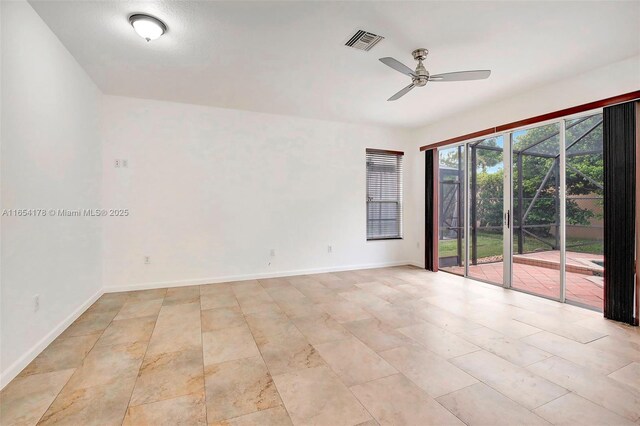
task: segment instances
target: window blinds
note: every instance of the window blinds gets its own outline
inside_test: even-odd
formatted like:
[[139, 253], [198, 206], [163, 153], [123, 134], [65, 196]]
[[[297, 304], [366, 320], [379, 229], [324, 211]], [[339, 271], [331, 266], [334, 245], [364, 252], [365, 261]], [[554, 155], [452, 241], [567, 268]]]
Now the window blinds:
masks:
[[402, 238], [402, 166], [403, 152], [371, 149], [366, 149], [367, 190], [367, 240]]

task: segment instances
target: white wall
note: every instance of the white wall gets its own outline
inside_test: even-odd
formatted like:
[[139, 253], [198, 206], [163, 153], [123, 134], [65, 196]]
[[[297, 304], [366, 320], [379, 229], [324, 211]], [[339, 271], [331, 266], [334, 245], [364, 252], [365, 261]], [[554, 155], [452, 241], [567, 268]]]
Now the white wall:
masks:
[[[109, 291], [407, 263], [424, 263], [424, 155], [418, 152], [419, 145], [640, 88], [640, 58], [634, 58], [453, 117], [414, 131], [398, 130], [198, 106], [101, 95], [89, 78], [26, 2], [0, 2], [2, 47], [1, 158], [1, 199], [3, 209], [32, 208], [129, 208], [129, 217], [85, 218], [1, 218], [0, 387], [13, 377], [101, 292], [102, 287]], [[405, 239], [366, 242], [364, 150], [368, 147], [405, 150]], [[34, 313], [33, 296], [40, 294], [41, 309]], [[114, 159], [127, 160], [128, 167], [114, 168]], [[151, 263], [145, 266], [143, 257], [150, 256]]]
[[[2, 204], [4, 209], [96, 208], [100, 205], [101, 175], [99, 124], [100, 92], [68, 52], [30, 6], [25, 2], [1, 1], [1, 57], [2, 61], [1, 152]], [[100, 220], [84, 218], [19, 217], [1, 217], [1, 281], [0, 380], [3, 385], [16, 374], [63, 329], [101, 289], [101, 240]], [[33, 296], [40, 294], [40, 309], [34, 313]]]
[[460, 113], [417, 130], [418, 145], [420, 146], [511, 122], [594, 101], [634, 91], [640, 89], [640, 56], [635, 56], [582, 74], [514, 96], [504, 100]]
[[[365, 178], [365, 148], [403, 149], [412, 145], [405, 131], [157, 101], [105, 96], [103, 107], [103, 182], [104, 208], [129, 208], [130, 217], [109, 218], [104, 221], [104, 255], [105, 287], [119, 289], [220, 281], [245, 278], [404, 263], [412, 256], [407, 250], [416, 245], [412, 229], [406, 229], [407, 240], [366, 241]], [[114, 168], [114, 159], [127, 159], [128, 168]], [[144, 256], [150, 256], [151, 264], [144, 264]], [[275, 249], [275, 257], [270, 256], [270, 249]]]
[[550, 112], [618, 95], [634, 91], [640, 89], [640, 55], [583, 74], [520, 94], [501, 101], [470, 110], [432, 124], [415, 131], [415, 144], [407, 160], [412, 163], [411, 175], [407, 175], [406, 179], [414, 182], [412, 193], [408, 195], [416, 205], [415, 222], [407, 225], [413, 228], [420, 239], [422, 249], [417, 253], [418, 257], [412, 259], [415, 264], [424, 265], [424, 153], [418, 153], [418, 147], [447, 139]]

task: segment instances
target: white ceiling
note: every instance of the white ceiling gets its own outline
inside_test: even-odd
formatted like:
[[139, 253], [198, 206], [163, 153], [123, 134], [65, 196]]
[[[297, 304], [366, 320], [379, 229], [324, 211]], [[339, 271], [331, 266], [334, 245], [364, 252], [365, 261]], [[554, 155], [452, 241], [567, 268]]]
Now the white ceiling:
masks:
[[[639, 54], [640, 50], [640, 1], [627, 2], [349, 2], [83, 1], [29, 1], [35, 9], [105, 93], [334, 120], [407, 127], [415, 127], [475, 106]], [[410, 52], [420, 46], [431, 50], [425, 65], [432, 74], [471, 69], [492, 69], [490, 79], [476, 82], [434, 83], [414, 90], [395, 103], [385, 100], [411, 81], [378, 61], [378, 57], [391, 56], [415, 68]], [[126, 19], [131, 13], [149, 13], [165, 21], [170, 31], [158, 40], [148, 43], [136, 35]], [[368, 53], [343, 46], [356, 29], [364, 29], [387, 37]]]

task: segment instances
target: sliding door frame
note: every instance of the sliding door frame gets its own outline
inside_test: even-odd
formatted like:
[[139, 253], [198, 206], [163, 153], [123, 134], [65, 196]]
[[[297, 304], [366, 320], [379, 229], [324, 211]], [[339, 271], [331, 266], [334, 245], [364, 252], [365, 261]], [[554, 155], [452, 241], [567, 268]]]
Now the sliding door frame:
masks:
[[[602, 107], [590, 110], [510, 129], [506, 131], [498, 132], [468, 139], [436, 148], [436, 156], [439, 150], [453, 148], [462, 146], [464, 154], [464, 177], [463, 194], [460, 199], [465, 202], [464, 210], [465, 214], [464, 223], [464, 277], [551, 300], [592, 309], [578, 302], [566, 299], [566, 137], [566, 121], [589, 116], [603, 112]], [[513, 133], [555, 123], [559, 126], [559, 192], [560, 202], [559, 217], [560, 261], [560, 293], [558, 298], [537, 294], [513, 287], [513, 160]], [[470, 229], [471, 223], [470, 165], [469, 145], [474, 142], [495, 137], [503, 137], [503, 159], [504, 169], [503, 192], [504, 199], [503, 204], [503, 283], [501, 284], [469, 276]], [[440, 161], [436, 157], [436, 164]]]
[[[471, 187], [471, 157], [469, 153], [469, 148], [470, 144], [491, 138], [503, 137], [503, 173], [504, 177], [503, 192], [504, 201], [503, 204], [503, 217], [506, 220], [508, 210], [511, 203], [507, 201], [507, 194], [511, 192], [511, 188], [506, 184], [506, 180], [510, 178], [510, 154], [507, 149], [507, 144], [510, 143], [510, 132], [504, 133], [501, 132], [483, 137], [471, 139], [452, 146], [463, 145], [465, 154], [465, 238], [465, 272], [464, 276], [481, 282], [499, 286], [505, 288], [509, 288], [511, 281], [511, 256], [508, 260], [504, 257], [505, 249], [511, 247], [511, 237], [507, 234], [509, 230], [505, 227], [505, 223], [503, 219], [503, 282], [499, 283], [486, 280], [469, 275], [469, 267], [471, 223], [471, 202], [472, 198], [470, 189]], [[509, 168], [509, 177], [507, 177], [507, 168]]]
[[[505, 206], [509, 202], [511, 208], [513, 203], [513, 184], [512, 180], [513, 170], [512, 158], [513, 153], [512, 146], [512, 134], [518, 131], [531, 129], [551, 124], [557, 123], [559, 127], [559, 156], [560, 168], [559, 179], [560, 215], [559, 219], [560, 249], [560, 293], [558, 298], [529, 292], [512, 286], [513, 278], [513, 226], [505, 232], [508, 236], [510, 247], [508, 253], [506, 249], [507, 239], [505, 234], [505, 250], [503, 254], [505, 287], [513, 290], [532, 295], [593, 310], [593, 308], [579, 302], [566, 299], [566, 198], [566, 121], [603, 113], [603, 107], [573, 114], [511, 129], [503, 133], [497, 133], [495, 136], [502, 134], [506, 140], [510, 140], [508, 153], [509, 157], [508, 173], [505, 172]], [[504, 254], [509, 253], [508, 259]], [[510, 221], [513, 225], [513, 216]], [[489, 135], [483, 138], [494, 136]], [[514, 215], [511, 209], [511, 216]]]
[[504, 161], [503, 191], [503, 287], [512, 289], [513, 249], [513, 189], [512, 178], [513, 174], [512, 151], [512, 132], [507, 132], [502, 134], [503, 140], [503, 163]]
[[470, 231], [470, 214], [471, 196], [469, 188], [470, 188], [470, 159], [468, 146], [470, 142], [467, 141], [460, 144], [464, 153], [464, 159], [465, 163], [464, 172], [464, 190], [463, 194], [464, 204], [464, 210], [465, 214], [464, 221], [464, 260], [465, 264], [464, 271], [464, 276], [469, 278], [469, 267]]
[[560, 180], [559, 184], [560, 210], [559, 214], [560, 224], [559, 230], [560, 248], [560, 302], [566, 303], [566, 205], [567, 201], [566, 196], [566, 124], [568, 117], [560, 118], [559, 129], [559, 174]]

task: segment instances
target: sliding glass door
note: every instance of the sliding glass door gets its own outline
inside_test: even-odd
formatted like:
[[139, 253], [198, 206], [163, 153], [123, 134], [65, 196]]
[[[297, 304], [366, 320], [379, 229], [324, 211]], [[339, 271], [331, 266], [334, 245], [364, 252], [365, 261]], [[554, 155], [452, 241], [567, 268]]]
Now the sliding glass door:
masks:
[[566, 180], [566, 268], [566, 300], [573, 303], [601, 310], [603, 305], [604, 267], [604, 258], [603, 253], [604, 243], [603, 208], [604, 186], [603, 146], [603, 122], [602, 113], [566, 121], [566, 146], [565, 150]]
[[561, 220], [562, 222], [560, 191], [561, 176], [560, 159], [560, 124], [554, 123], [512, 133], [512, 230], [513, 234], [511, 287], [535, 294], [555, 299], [561, 299]]
[[602, 201], [603, 195], [602, 113], [565, 119], [472, 141], [439, 150], [439, 265], [442, 270], [544, 297], [602, 310], [604, 265], [602, 253], [603, 247]]
[[466, 262], [465, 237], [465, 183], [466, 171], [464, 145], [459, 145], [450, 148], [439, 150], [439, 196], [439, 209], [438, 213], [439, 219], [439, 227], [438, 231], [439, 243], [438, 249], [440, 269], [460, 275], [464, 275]]
[[503, 227], [504, 193], [504, 141], [502, 136], [497, 136], [467, 144], [469, 173], [469, 184], [468, 188], [469, 198], [469, 259], [468, 276], [500, 285], [504, 284]]

